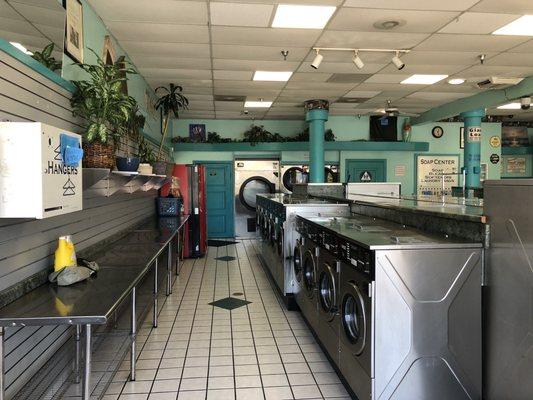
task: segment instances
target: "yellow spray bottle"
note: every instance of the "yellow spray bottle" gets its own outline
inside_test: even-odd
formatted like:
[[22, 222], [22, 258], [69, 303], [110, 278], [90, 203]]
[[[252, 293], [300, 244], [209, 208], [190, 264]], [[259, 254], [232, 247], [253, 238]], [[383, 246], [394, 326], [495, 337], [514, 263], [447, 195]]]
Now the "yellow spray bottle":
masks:
[[75, 249], [70, 235], [62, 236], [59, 238], [57, 250], [55, 252], [54, 271], [58, 271], [66, 267], [75, 266], [77, 265]]

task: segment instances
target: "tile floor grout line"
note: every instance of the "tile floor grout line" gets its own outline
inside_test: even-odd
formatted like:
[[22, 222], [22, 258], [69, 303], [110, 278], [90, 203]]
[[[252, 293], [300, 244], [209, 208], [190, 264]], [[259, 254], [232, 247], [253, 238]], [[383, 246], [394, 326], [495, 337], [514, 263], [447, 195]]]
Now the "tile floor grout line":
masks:
[[[216, 307], [212, 306], [211, 316], [210, 335], [209, 343], [208, 360], [207, 370], [205, 395], [205, 399], [207, 400], [208, 396], [209, 384], [209, 374], [211, 363], [211, 352], [212, 346], [211, 348], [213, 337], [213, 328], [215, 312], [215, 308]], [[216, 290], [217, 275], [218, 267], [218, 262], [219, 262], [216, 258], [220, 257], [219, 256], [219, 249], [217, 246], [216, 251], [217, 252], [215, 259], [215, 271], [214, 275], [213, 288], [213, 292], [212, 301], [215, 302]], [[194, 319], [193, 321], [193, 327], [194, 325]], [[179, 397], [179, 391], [178, 394]]]
[[[265, 309], [266, 317], [276, 346], [283, 370], [293, 397], [294, 399], [294, 392], [292, 387], [289, 381], [287, 371], [281, 355], [276, 337], [272, 328], [272, 324], [269, 316], [266, 309], [260, 287], [257, 283], [257, 279], [253, 268], [251, 268], [254, 279], [258, 288], [259, 295], [264, 309]], [[251, 261], [249, 256], [245, 245], [245, 251], [250, 262]], [[272, 286], [270, 285], [270, 281], [267, 279], [269, 283], [270, 289], [273, 290]], [[253, 241], [250, 241], [252, 246], [253, 248]], [[266, 271], [261, 271], [264, 273]], [[254, 250], [256, 250], [255, 248], [254, 246]], [[257, 259], [257, 253], [256, 256]], [[278, 304], [279, 306], [279, 301]]]
[[[236, 390], [235, 359], [234, 345], [233, 330], [233, 323], [232, 314], [233, 310], [229, 310], [230, 312], [230, 329], [232, 349], [232, 357], [233, 379], [233, 390], [235, 398], [236, 398]], [[226, 264], [226, 272], [228, 284], [227, 288], [228, 292], [228, 297], [231, 297], [231, 290], [229, 267], [229, 261], [227, 261]], [[226, 256], [228, 256], [228, 252], [227, 245], [225, 247], [226, 252]]]
[[[306, 365], [308, 366], [314, 381], [323, 399], [325, 397], [320, 386], [317, 381], [314, 373], [313, 373], [308, 361], [301, 347], [300, 342], [296, 339], [296, 342], [298, 347], [303, 355]], [[295, 338], [296, 338], [296, 336], [292, 327], [287, 317], [284, 309], [282, 309], [284, 317], [288, 324], [289, 328], [293, 334]], [[264, 269], [264, 266], [259, 257], [257, 257], [258, 261]], [[272, 289], [272, 290], [276, 290], [276, 288], [272, 288], [272, 281], [271, 283], [269, 279], [269, 283]], [[279, 303], [282, 304], [280, 299], [276, 295], [276, 299], [277, 298]], [[254, 246], [253, 242], [251, 246]], [[310, 330], [309, 326], [307, 328]]]
[[[254, 345], [255, 356], [257, 363], [261, 385], [261, 389], [263, 394], [263, 398], [266, 399], [265, 386], [264, 388], [262, 375], [260, 370], [258, 354], [257, 353], [257, 349], [254, 332], [253, 331], [253, 327], [250, 314], [249, 305], [250, 304], [246, 304], [247, 311], [249, 324], [252, 336], [252, 340]], [[237, 257], [236, 258], [239, 270], [245, 300], [247, 300], [246, 289], [243, 278], [240, 260], [237, 249], [235, 249]], [[244, 243], [242, 243], [243, 247], [244, 249]], [[247, 259], [249, 257], [246, 255]]]

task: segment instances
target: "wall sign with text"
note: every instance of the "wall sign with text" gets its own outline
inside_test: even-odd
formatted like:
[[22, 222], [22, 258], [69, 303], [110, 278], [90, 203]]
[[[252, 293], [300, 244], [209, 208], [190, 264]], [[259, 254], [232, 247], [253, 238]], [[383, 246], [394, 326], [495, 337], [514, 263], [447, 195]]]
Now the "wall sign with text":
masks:
[[444, 195], [451, 195], [452, 187], [459, 186], [459, 179], [460, 161], [458, 155], [417, 155], [417, 195], [442, 195], [442, 181], [444, 178]]

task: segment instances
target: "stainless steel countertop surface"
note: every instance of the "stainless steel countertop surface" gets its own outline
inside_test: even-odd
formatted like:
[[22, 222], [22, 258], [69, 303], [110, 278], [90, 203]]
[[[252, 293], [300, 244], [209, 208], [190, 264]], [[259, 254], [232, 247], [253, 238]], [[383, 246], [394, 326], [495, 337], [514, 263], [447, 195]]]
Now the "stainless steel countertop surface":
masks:
[[188, 215], [174, 218], [155, 218], [143, 224], [103, 249], [101, 255], [94, 259], [101, 265], [98, 273], [85, 281], [66, 287], [62, 287], [48, 283], [41, 286], [16, 300], [0, 310], [0, 326], [7, 326], [77, 324], [105, 324], [108, 318], [120, 303], [129, 295], [131, 291], [142, 279], [150, 269], [150, 264], [163, 252], [170, 241], [188, 220]]
[[482, 243], [469, 242], [463, 239], [447, 237], [446, 235], [441, 235], [427, 234], [415, 229], [387, 221], [360, 215], [354, 215], [351, 217], [342, 217], [338, 218], [332, 217], [318, 218], [314, 217], [310, 218], [304, 217], [303, 218], [332, 232], [354, 243], [371, 250], [427, 249], [442, 248], [478, 248], [482, 247]]
[[336, 204], [336, 200], [325, 199], [311, 198], [307, 198], [295, 196], [289, 194], [277, 193], [272, 194], [259, 194], [256, 196], [260, 196], [270, 200], [284, 205], [285, 206], [313, 206], [323, 204]]

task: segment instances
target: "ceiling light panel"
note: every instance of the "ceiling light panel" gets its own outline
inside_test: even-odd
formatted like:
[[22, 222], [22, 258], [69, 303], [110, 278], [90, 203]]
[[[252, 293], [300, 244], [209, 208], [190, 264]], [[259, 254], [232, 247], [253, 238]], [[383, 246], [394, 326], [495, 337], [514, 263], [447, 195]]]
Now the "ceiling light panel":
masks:
[[459, 78], [456, 78], [448, 80], [448, 83], [452, 85], [460, 85], [464, 83], [465, 83], [465, 79]]
[[523, 36], [533, 36], [533, 15], [525, 15], [521, 17], [493, 32], [493, 35], [500, 35]]
[[521, 104], [519, 103], [511, 103], [503, 105], [502, 105], [496, 108], [503, 110], [517, 110], [521, 108]]
[[292, 5], [286, 5], [282, 4], [277, 7], [275, 16], [271, 26], [274, 28], [289, 28], [312, 29], [323, 29], [337, 8], [333, 6], [314, 6]]
[[436, 83], [448, 77], [448, 75], [429, 75], [419, 74], [415, 74], [402, 81], [401, 80], [401, 84], [409, 84], [428, 85]]
[[285, 82], [289, 80], [292, 75], [292, 71], [255, 71], [253, 78], [254, 81], [266, 81]]
[[272, 101], [246, 101], [244, 107], [247, 108], [270, 108], [272, 104]]

